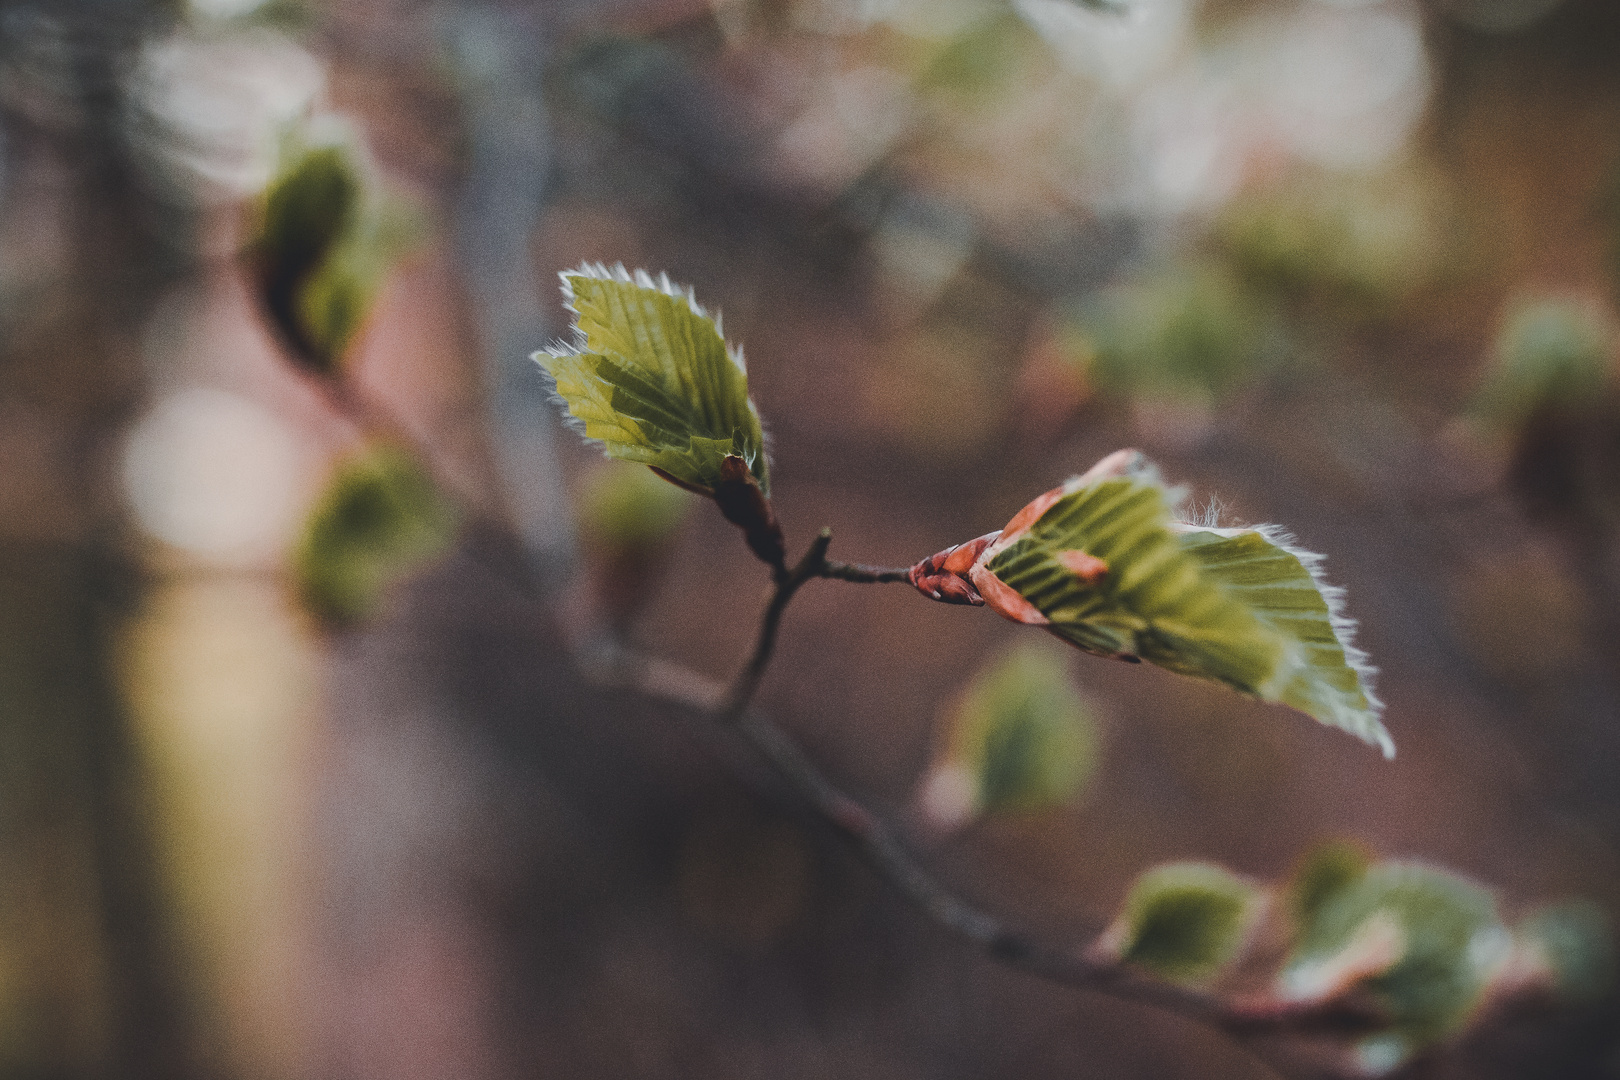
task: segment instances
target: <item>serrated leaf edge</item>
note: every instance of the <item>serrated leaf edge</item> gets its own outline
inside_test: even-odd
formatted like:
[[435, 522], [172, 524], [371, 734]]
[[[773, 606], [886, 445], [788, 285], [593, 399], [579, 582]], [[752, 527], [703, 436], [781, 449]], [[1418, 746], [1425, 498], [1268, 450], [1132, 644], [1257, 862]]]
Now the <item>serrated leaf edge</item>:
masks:
[[[1183, 521], [1172, 522], [1172, 532], [1210, 532], [1228, 539], [1252, 532], [1296, 559], [1309, 575], [1328, 610], [1329, 624], [1340, 647], [1346, 664], [1356, 675], [1372, 721], [1371, 727], [1378, 746], [1386, 759], [1394, 759], [1396, 747], [1381, 721], [1385, 706], [1374, 690], [1378, 668], [1370, 662], [1370, 655], [1353, 643], [1359, 624], [1345, 612], [1345, 589], [1328, 583], [1322, 569], [1326, 556], [1301, 547], [1295, 536], [1284, 527], [1270, 524], [1238, 527], [1218, 527]], [[1359, 725], [1339, 724], [1354, 731]]]
[[[722, 314], [718, 310], [711, 312], [699, 303], [691, 286], [680, 287], [669, 278], [667, 271], [661, 271], [656, 278], [644, 269], [628, 270], [621, 261], [609, 268], [605, 263], [584, 261], [576, 267], [558, 272], [565, 308], [573, 317], [573, 342], [559, 339], [530, 355], [541, 371], [549, 390], [548, 401], [559, 409], [564, 425], [581, 436], [587, 443], [600, 446], [605, 445], [604, 440], [586, 436], [586, 421], [572, 414], [567, 400], [558, 390], [556, 377], [542, 359], [542, 354], [553, 359], [568, 359], [589, 351], [585, 333], [579, 326], [581, 314], [577, 308], [571, 278], [577, 276], [628, 284], [656, 291], [675, 299], [684, 301], [693, 314], [712, 322], [724, 345], [727, 357], [746, 378], [747, 370], [743, 347], [734, 344], [725, 337]], [[773, 438], [750, 395], [746, 400], [760, 425], [761, 441], [760, 453], [769, 461], [772, 454]]]

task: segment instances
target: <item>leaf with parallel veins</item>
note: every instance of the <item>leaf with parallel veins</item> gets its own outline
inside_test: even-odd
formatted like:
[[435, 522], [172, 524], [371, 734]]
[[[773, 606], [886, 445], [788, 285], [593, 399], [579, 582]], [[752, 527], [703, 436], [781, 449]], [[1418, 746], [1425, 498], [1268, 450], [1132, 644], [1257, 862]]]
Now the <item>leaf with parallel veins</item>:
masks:
[[1247, 695], [1295, 707], [1323, 723], [1342, 728], [1393, 755], [1393, 744], [1378, 718], [1382, 707], [1369, 688], [1371, 670], [1349, 640], [1354, 625], [1342, 615], [1340, 593], [1320, 580], [1316, 567], [1320, 557], [1299, 550], [1276, 528], [1233, 529], [1193, 526], [1175, 519], [1182, 492], [1166, 487], [1155, 468], [1135, 451], [1121, 451], [1029, 503], [1000, 531], [922, 561], [911, 572], [912, 583], [936, 601], [986, 605], [1013, 621], [1040, 626], [1091, 653], [1132, 661], [1145, 660], [1178, 673], [1217, 682]]
[[601, 442], [607, 455], [648, 465], [673, 482], [712, 497], [727, 479], [726, 458], [740, 458], [762, 493], [769, 493], [768, 464], [761, 421], [747, 391], [747, 379], [741, 353], [727, 346], [717, 322], [698, 306], [690, 291], [677, 288], [663, 274], [656, 280], [644, 272], [588, 264], [561, 275], [570, 310], [575, 313], [575, 342], [537, 353], [534, 357], [552, 378], [557, 396], [587, 437]]

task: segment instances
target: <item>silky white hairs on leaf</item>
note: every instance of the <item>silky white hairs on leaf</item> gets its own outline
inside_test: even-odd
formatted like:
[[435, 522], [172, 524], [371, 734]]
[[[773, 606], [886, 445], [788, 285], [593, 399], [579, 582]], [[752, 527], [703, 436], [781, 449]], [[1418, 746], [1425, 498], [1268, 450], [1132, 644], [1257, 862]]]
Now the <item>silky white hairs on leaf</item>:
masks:
[[[587, 261], [574, 268], [558, 272], [566, 309], [576, 316], [575, 341], [572, 345], [558, 340], [544, 350], [555, 356], [574, 355], [586, 351], [585, 337], [576, 322], [580, 314], [576, 306], [571, 278], [580, 277], [625, 283], [657, 292], [684, 302], [692, 313], [713, 323], [717, 334], [724, 340], [723, 319], [720, 311], [710, 312], [697, 302], [693, 287], [676, 285], [663, 270], [655, 278], [645, 269], [628, 270], [621, 261], [609, 268], [602, 262], [593, 263]], [[742, 347], [725, 342], [727, 357], [745, 374], [747, 369]]]
[[[585, 333], [578, 325], [581, 314], [575, 304], [575, 296], [571, 278], [579, 277], [624, 283], [655, 291], [684, 302], [693, 314], [712, 323], [725, 348], [727, 357], [746, 378], [747, 368], [742, 347], [725, 340], [722, 315], [717, 311], [710, 313], [697, 301], [692, 287], [676, 285], [664, 270], [655, 278], [644, 269], [628, 270], [622, 262], [616, 262], [611, 268], [601, 262], [584, 261], [578, 267], [558, 272], [565, 308], [574, 316], [573, 343], [558, 338], [531, 357], [539, 364], [540, 352], [559, 358], [578, 355], [589, 351]], [[561, 409], [565, 426], [584, 436], [585, 422], [571, 414], [567, 401], [558, 391], [555, 377], [540, 364], [549, 392], [549, 402]], [[760, 425], [761, 451], [768, 461], [772, 453], [774, 438], [754, 406]], [[601, 444], [600, 439], [587, 439], [590, 443]]]

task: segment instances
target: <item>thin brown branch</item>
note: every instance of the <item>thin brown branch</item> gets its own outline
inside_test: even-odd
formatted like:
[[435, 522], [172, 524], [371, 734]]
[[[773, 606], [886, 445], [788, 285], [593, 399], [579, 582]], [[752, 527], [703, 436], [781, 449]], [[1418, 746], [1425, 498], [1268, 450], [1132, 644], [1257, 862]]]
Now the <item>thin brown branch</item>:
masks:
[[823, 529], [797, 564], [784, 576], [777, 577], [773, 593], [763, 615], [754, 650], [747, 664], [737, 677], [716, 718], [728, 725], [736, 725], [751, 700], [773, 655], [781, 618], [793, 596], [805, 582], [818, 575], [819, 569], [825, 565], [825, 554], [831, 541], [831, 530]]
[[825, 557], [832, 535], [824, 528], [792, 570], [778, 579], [762, 617], [754, 651], [728, 691], [676, 665], [625, 654], [611, 668], [644, 692], [688, 706], [743, 736], [812, 811], [851, 840], [870, 863], [937, 924], [972, 942], [999, 961], [1073, 988], [1107, 991], [1117, 997], [1154, 1005], [1206, 1022], [1220, 1023], [1223, 1006], [1215, 998], [1151, 979], [1078, 948], [1053, 948], [1023, 933], [954, 893], [919, 863], [888, 824], [829, 780], [785, 733], [749, 706], [773, 655], [783, 613], [800, 587], [816, 576], [859, 581], [894, 581], [907, 571], [875, 569], [828, 562]]
[[[1120, 998], [1156, 1006], [1196, 1020], [1224, 1026], [1227, 1020], [1222, 1003], [1210, 996], [1146, 978], [1118, 964], [1092, 958], [1083, 947], [1063, 948], [1046, 945], [961, 897], [930, 873], [912, 854], [890, 825], [831, 781], [778, 726], [737, 698], [736, 686], [728, 693], [711, 679], [666, 661], [624, 653], [613, 667], [618, 677], [650, 696], [683, 705], [739, 733], [813, 813], [851, 841], [868, 862], [935, 923], [979, 947], [997, 961], [1072, 988], [1101, 991]], [[785, 585], [772, 597], [777, 620], [784, 605], [774, 602], [793, 593]]]
[[815, 576], [859, 583], [909, 583], [911, 570], [907, 568], [893, 568], [875, 567], [862, 564], [825, 561]]

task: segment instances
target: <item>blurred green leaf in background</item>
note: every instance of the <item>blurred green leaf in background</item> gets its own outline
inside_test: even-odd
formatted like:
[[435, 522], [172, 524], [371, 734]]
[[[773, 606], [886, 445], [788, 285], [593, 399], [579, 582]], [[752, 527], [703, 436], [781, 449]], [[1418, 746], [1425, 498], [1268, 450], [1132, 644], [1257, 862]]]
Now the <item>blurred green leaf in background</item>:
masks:
[[389, 588], [413, 574], [450, 548], [457, 532], [458, 514], [414, 457], [395, 446], [373, 446], [339, 464], [309, 521], [293, 558], [299, 593], [310, 610], [330, 624], [346, 625], [375, 613]]
[[1302, 931], [1315, 923], [1325, 905], [1363, 877], [1373, 861], [1372, 855], [1358, 843], [1344, 840], [1327, 840], [1310, 849], [1301, 860], [1290, 877], [1285, 890], [1286, 909], [1296, 931]]
[[1508, 306], [1494, 348], [1490, 368], [1469, 409], [1476, 418], [1499, 430], [1512, 432], [1542, 410], [1577, 412], [1599, 408], [1604, 395], [1615, 384], [1615, 332], [1609, 317], [1596, 306], [1581, 299], [1528, 295], [1515, 298]]
[[924, 809], [936, 824], [950, 829], [982, 814], [1038, 812], [1071, 801], [1083, 788], [1096, 766], [1097, 731], [1090, 707], [1074, 686], [1065, 657], [1048, 648], [1027, 644], [1015, 648], [984, 665], [949, 711], [946, 750], [925, 779], [921, 796]]
[[1369, 1038], [1361, 1045], [1361, 1058], [1370, 1072], [1385, 1072], [1401, 1063], [1415, 1051], [1460, 1029], [1480, 1002], [1484, 988], [1509, 957], [1513, 941], [1498, 916], [1496, 899], [1489, 890], [1462, 876], [1417, 863], [1387, 862], [1376, 866], [1321, 901], [1278, 976], [1279, 991], [1285, 999], [1297, 1001], [1330, 1000], [1357, 986], [1370, 992], [1392, 1019], [1389, 1031]]
[[1103, 937], [1102, 946], [1124, 962], [1138, 965], [1169, 981], [1189, 985], [1205, 985], [1219, 976], [1242, 952], [1264, 908], [1264, 892], [1221, 866], [1202, 862], [1181, 862], [1156, 866], [1142, 873], [1131, 887], [1118, 920]]
[[294, 360], [305, 369], [324, 376], [336, 375], [371, 311], [391, 263], [413, 244], [422, 227], [402, 205], [381, 197], [355, 138], [336, 124], [313, 125], [287, 137], [281, 168], [264, 193], [247, 250], [260, 301]]

